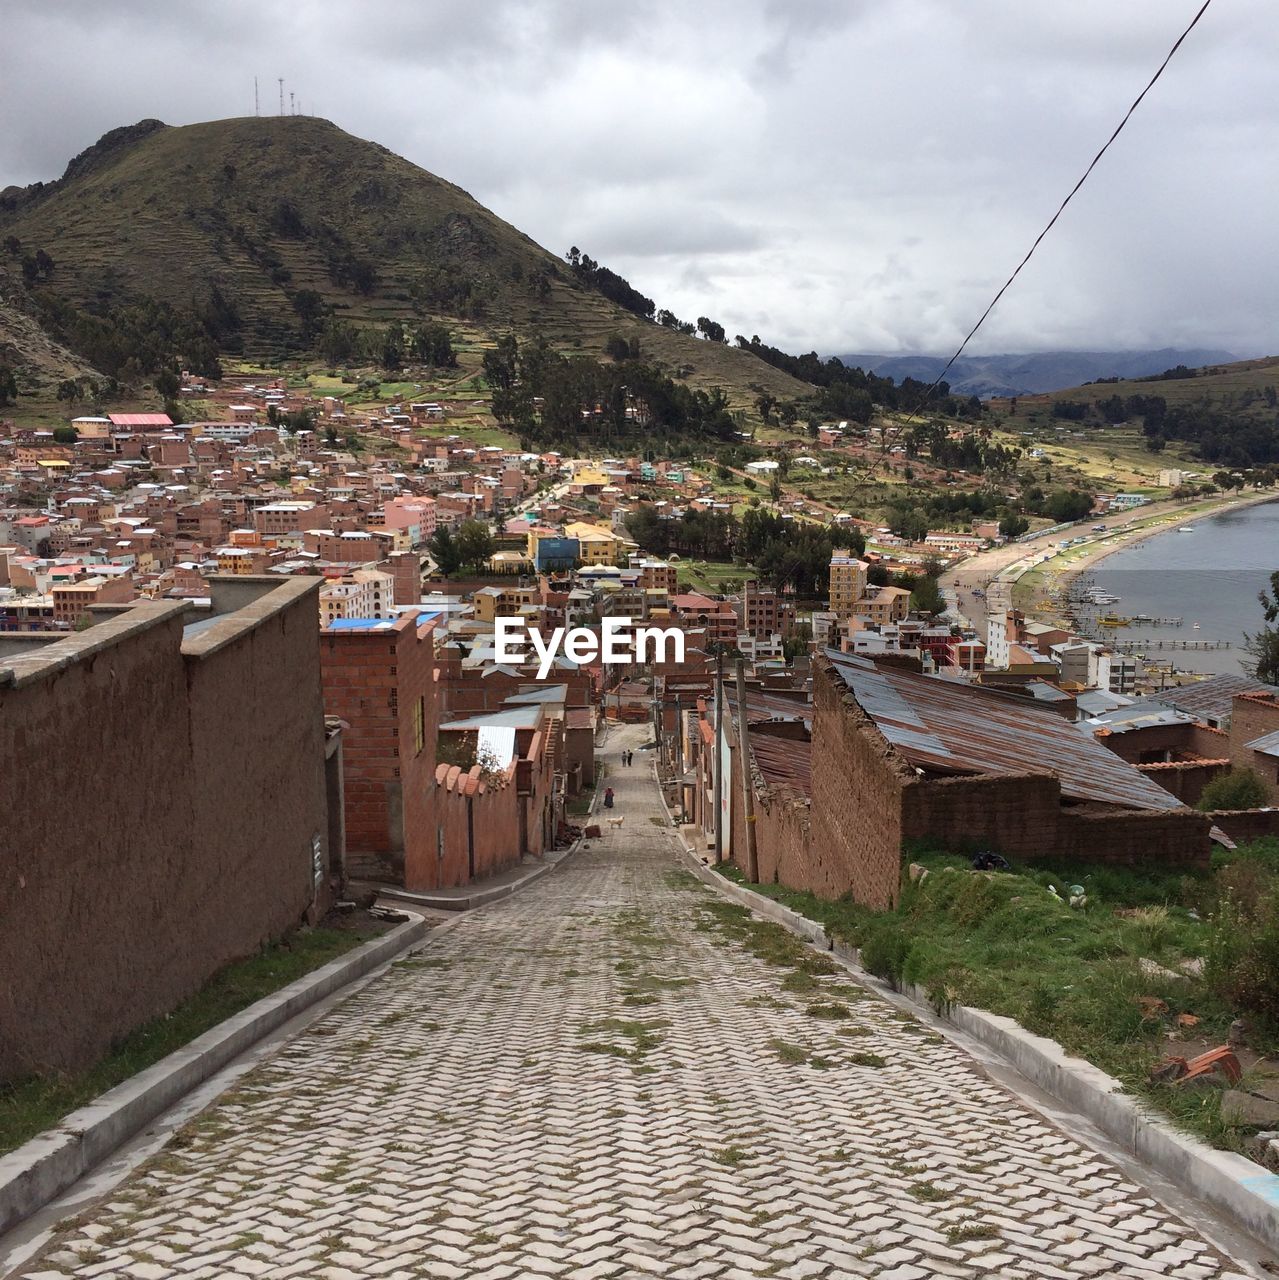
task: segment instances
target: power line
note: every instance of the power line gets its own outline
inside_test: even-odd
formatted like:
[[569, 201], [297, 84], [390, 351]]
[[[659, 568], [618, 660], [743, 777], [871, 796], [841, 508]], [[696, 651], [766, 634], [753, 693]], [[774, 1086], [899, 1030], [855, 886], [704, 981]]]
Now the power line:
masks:
[[[1121, 133], [1141, 103], [1159, 79], [1183, 43], [1209, 8], [1212, 0], [1205, 1], [1174, 43], [1148, 82], [1131, 104], [1118, 124], [1035, 239], [1024, 256], [990, 302], [931, 385], [925, 390], [914, 407], [892, 435], [895, 441], [905, 424], [916, 417], [1007, 291], [1017, 278], [1105, 154]], [[881, 440], [880, 461], [891, 447], [886, 434]], [[857, 483], [863, 483], [873, 471], [873, 464]]]

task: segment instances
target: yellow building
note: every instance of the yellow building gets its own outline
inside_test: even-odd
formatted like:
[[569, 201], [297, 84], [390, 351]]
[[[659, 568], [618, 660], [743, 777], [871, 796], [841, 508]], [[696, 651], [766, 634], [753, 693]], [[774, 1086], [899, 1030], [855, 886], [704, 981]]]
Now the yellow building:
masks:
[[583, 522], [577, 522], [566, 525], [565, 536], [578, 540], [580, 547], [580, 559], [583, 565], [616, 565], [622, 546], [621, 539], [607, 527]]
[[852, 615], [857, 604], [865, 594], [867, 583], [868, 564], [847, 550], [837, 548], [832, 552], [829, 569], [829, 590], [830, 610], [842, 619]]
[[909, 615], [911, 593], [908, 589], [889, 586], [871, 588], [854, 606], [854, 612], [860, 617], [873, 624], [882, 625], [904, 621]]

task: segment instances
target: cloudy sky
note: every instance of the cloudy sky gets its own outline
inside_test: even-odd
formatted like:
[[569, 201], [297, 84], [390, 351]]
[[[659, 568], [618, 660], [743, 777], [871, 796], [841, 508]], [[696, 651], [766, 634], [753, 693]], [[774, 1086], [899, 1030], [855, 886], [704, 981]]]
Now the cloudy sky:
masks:
[[[576, 244], [683, 317], [708, 316], [796, 351], [949, 351], [968, 329], [1150, 75], [1202, 0], [467, 0], [6, 0], [0, 74], [0, 186], [58, 176], [69, 158], [110, 128], [152, 115], [174, 124], [252, 113], [254, 74], [260, 78], [263, 112], [277, 110], [276, 76], [312, 111], [457, 183], [554, 252]], [[1245, 355], [1279, 352], [1279, 304], [1268, 256], [1279, 219], [1279, 30], [1271, 0], [1217, 0], [972, 347], [975, 352], [1211, 344]]]

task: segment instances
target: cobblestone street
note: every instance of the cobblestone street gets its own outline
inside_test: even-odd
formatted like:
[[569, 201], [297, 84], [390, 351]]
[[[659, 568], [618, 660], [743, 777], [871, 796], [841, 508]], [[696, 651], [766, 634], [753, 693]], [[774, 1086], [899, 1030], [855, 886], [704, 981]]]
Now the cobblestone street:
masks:
[[52, 1280], [68, 1277], [318, 1277], [334, 1280], [488, 1277], [849, 1277], [1218, 1278], [1244, 1274], [1116, 1169], [990, 1081], [965, 1053], [852, 981], [827, 957], [744, 915], [678, 868], [645, 752], [623, 768], [617, 749], [641, 742], [636, 730], [621, 731], [606, 755], [623, 825], [512, 897], [469, 916], [310, 1026], [181, 1131], [161, 1153], [67, 1229], [22, 1274]]

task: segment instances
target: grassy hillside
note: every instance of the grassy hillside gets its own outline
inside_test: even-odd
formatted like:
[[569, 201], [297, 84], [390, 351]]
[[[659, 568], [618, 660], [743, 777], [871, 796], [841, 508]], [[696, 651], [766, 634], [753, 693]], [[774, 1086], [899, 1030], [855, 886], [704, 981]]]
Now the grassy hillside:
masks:
[[[1117, 394], [1124, 397], [1135, 395], [1159, 395], [1170, 405], [1187, 405], [1207, 401], [1220, 408], [1247, 408], [1263, 395], [1265, 388], [1279, 386], [1279, 356], [1274, 356], [1195, 369], [1193, 378], [1133, 379], [1089, 384], [1041, 395], [1018, 397], [1018, 408], [1023, 413], [1050, 406], [1053, 401], [1064, 400], [1089, 403]], [[992, 409], [1006, 411], [1009, 401], [993, 400]]]
[[364, 326], [425, 317], [461, 320], [478, 329], [544, 333], [557, 346], [599, 356], [610, 334], [639, 337], [646, 355], [698, 386], [722, 385], [742, 405], [760, 391], [794, 399], [809, 388], [744, 352], [690, 338], [641, 320], [578, 282], [566, 265], [456, 187], [375, 144], [352, 137], [328, 122], [308, 117], [265, 117], [227, 120], [176, 128], [152, 120], [114, 131], [72, 161], [61, 180], [0, 193], [0, 242], [14, 236], [22, 248], [9, 247], [10, 262], [42, 250], [54, 265], [31, 289], [91, 309], [156, 299], [177, 308], [216, 309], [224, 328], [222, 346], [259, 358], [279, 357], [304, 345], [298, 294], [314, 295], [336, 315]]

